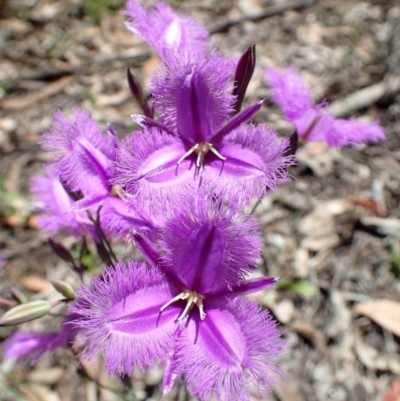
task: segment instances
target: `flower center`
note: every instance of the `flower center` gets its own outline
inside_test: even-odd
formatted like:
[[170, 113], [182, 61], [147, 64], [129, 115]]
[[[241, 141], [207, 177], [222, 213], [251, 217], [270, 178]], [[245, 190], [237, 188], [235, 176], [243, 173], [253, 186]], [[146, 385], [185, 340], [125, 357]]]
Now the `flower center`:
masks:
[[112, 185], [114, 186], [111, 186], [111, 190], [110, 192], [112, 196], [118, 197], [122, 198], [124, 194], [124, 191], [122, 187], [116, 185]]
[[203, 320], [205, 319], [206, 315], [203, 308], [203, 302], [204, 296], [203, 296], [195, 291], [185, 290], [173, 298], [165, 304], [160, 308], [160, 312], [164, 311], [167, 307], [171, 305], [171, 304], [180, 300], [186, 300], [186, 305], [183, 311], [178, 318], [178, 321], [182, 321], [188, 314], [195, 305], [199, 310], [200, 319]]
[[177, 165], [178, 165], [185, 159], [193, 153], [195, 153], [199, 156], [197, 156], [196, 166], [199, 168], [203, 168], [204, 163], [204, 159], [208, 152], [210, 151], [216, 155], [216, 156], [222, 160], [226, 160], [226, 157], [222, 156], [214, 147], [211, 143], [207, 142], [203, 143], [202, 142], [196, 144], [191, 148], [178, 160]]

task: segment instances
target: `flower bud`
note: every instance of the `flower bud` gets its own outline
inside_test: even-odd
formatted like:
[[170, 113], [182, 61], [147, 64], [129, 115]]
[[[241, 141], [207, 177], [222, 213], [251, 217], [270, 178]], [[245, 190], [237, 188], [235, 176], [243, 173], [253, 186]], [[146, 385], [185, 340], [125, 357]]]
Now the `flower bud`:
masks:
[[9, 326], [16, 325], [30, 321], [44, 316], [50, 312], [51, 306], [49, 302], [42, 300], [36, 300], [19, 305], [13, 308], [8, 311], [1, 317], [0, 322], [0, 326]]
[[51, 283], [57, 292], [58, 292], [67, 298], [73, 298], [74, 296], [74, 290], [71, 285], [68, 284], [62, 281], [56, 280], [55, 281], [51, 281]]
[[62, 244], [50, 238], [49, 237], [48, 242], [50, 246], [57, 255], [62, 259], [70, 263], [74, 264], [74, 260], [69, 250]]

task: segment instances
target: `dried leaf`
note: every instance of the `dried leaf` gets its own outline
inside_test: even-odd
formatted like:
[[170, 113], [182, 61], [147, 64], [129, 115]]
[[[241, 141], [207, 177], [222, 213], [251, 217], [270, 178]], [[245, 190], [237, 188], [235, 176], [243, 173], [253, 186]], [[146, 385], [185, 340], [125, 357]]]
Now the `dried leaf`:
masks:
[[35, 275], [30, 275], [32, 276], [21, 277], [20, 281], [24, 288], [30, 291], [35, 292], [40, 292], [45, 291], [52, 287], [50, 282], [40, 277]]
[[360, 303], [356, 306], [355, 311], [358, 314], [366, 316], [385, 329], [398, 336], [400, 336], [400, 302], [394, 302], [396, 301], [381, 299], [383, 300], [373, 300]]
[[389, 389], [386, 394], [385, 394], [381, 400], [382, 401], [399, 401], [400, 399], [400, 380], [398, 379], [394, 381], [393, 381]]

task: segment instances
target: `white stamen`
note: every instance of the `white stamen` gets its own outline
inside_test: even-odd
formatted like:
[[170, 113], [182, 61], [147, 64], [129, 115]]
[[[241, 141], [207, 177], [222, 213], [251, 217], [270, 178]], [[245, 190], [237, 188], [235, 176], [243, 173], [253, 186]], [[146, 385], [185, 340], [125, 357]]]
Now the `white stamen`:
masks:
[[188, 151], [178, 160], [177, 165], [178, 165], [185, 159], [189, 156], [199, 148], [199, 144], [194, 145], [189, 151]]
[[161, 313], [163, 311], [169, 306], [173, 303], [179, 300], [183, 300], [187, 298], [188, 298], [190, 293], [186, 292], [182, 292], [173, 298], [168, 302], [160, 308]]
[[194, 301], [194, 294], [192, 293], [191, 292], [186, 305], [185, 308], [181, 314], [178, 318], [178, 321], [182, 321], [187, 314], [189, 310], [193, 307]]
[[220, 159], [224, 161], [226, 160], [226, 157], [222, 156], [214, 147], [211, 143], [207, 142], [203, 143], [198, 143], [195, 145], [188, 151], [178, 160], [177, 165], [178, 165], [185, 159], [193, 153], [195, 152], [197, 153], [196, 166], [196, 167], [200, 169], [202, 175], [202, 171], [204, 168], [204, 161], [205, 157], [209, 151], [210, 151]]
[[213, 153], [219, 158], [224, 161], [226, 160], [226, 157], [222, 156], [210, 143], [210, 149], [212, 153]]
[[160, 308], [160, 312], [162, 312], [169, 306], [173, 303], [180, 300], [187, 300], [186, 305], [184, 309], [180, 315], [177, 320], [181, 322], [188, 314], [192, 308], [196, 305], [199, 310], [200, 320], [204, 320], [206, 316], [203, 306], [203, 302], [204, 296], [203, 296], [195, 291], [186, 290], [176, 296], [169, 301]]

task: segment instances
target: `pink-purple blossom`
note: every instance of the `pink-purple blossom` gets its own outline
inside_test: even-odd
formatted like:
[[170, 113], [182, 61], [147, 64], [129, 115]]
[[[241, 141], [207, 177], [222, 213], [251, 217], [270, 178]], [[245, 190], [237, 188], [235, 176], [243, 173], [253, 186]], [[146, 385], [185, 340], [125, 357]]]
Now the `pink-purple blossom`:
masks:
[[102, 278], [94, 278], [90, 288], [84, 286], [76, 294], [76, 306], [70, 310], [80, 316], [74, 323], [75, 327], [83, 329], [80, 341], [84, 345], [83, 358], [90, 359], [102, 353], [108, 373], [130, 374], [137, 365], [143, 370], [159, 361], [167, 364], [164, 380], [164, 392], [169, 392], [176, 377], [183, 376], [190, 390], [202, 400], [210, 399], [213, 393], [221, 400], [248, 400], [250, 388], [254, 387], [259, 392], [268, 391], [280, 372], [274, 360], [284, 346], [275, 325], [267, 311], [262, 311], [253, 303], [244, 298], [245, 294], [267, 288], [275, 283], [276, 279], [268, 277], [245, 281], [245, 276], [251, 269], [260, 252], [261, 246], [255, 218], [236, 215], [224, 207], [207, 202], [195, 201], [190, 211], [184, 207], [178, 208], [165, 223], [159, 244], [160, 253], [144, 238], [138, 235], [137, 240], [149, 264], [132, 262], [127, 265], [121, 263], [105, 271]]
[[302, 78], [294, 68], [289, 68], [282, 72], [271, 68], [266, 70], [265, 75], [267, 82], [271, 85], [273, 92], [273, 101], [280, 106], [286, 119], [294, 124], [299, 137], [306, 141], [325, 141], [329, 146], [340, 147], [350, 144], [356, 144], [368, 141], [376, 142], [385, 139], [385, 134], [382, 128], [377, 122], [371, 123], [360, 122], [354, 119], [347, 120], [335, 118], [324, 110], [326, 103], [315, 106], [313, 103], [311, 94]]
[[282, 156], [287, 146], [287, 140], [278, 140], [276, 133], [263, 125], [244, 124], [261, 108], [261, 102], [247, 108], [230, 119], [234, 98], [229, 93], [231, 73], [224, 68], [225, 62], [218, 53], [214, 52], [200, 58], [195, 55], [184, 56], [158, 71], [152, 83], [155, 110], [160, 116], [160, 121], [155, 121], [143, 116], [133, 116], [134, 120], [144, 127], [126, 138], [121, 144], [115, 165], [113, 183], [123, 187], [138, 204], [150, 203], [158, 207], [165, 207], [190, 191], [195, 191], [201, 187], [229, 202], [244, 205], [254, 196], [259, 197], [266, 193], [266, 187], [275, 190], [277, 185], [290, 180], [285, 169], [293, 160], [289, 157]]

